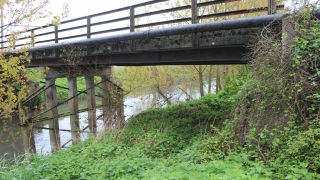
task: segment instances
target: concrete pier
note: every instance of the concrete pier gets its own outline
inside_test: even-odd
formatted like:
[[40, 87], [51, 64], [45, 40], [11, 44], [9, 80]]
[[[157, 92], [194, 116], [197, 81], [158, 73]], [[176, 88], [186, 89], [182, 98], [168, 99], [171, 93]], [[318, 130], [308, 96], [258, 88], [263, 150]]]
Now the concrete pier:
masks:
[[78, 110], [79, 112], [78, 103], [78, 99], [77, 92], [78, 94], [77, 87], [77, 78], [75, 77], [68, 77], [68, 89], [69, 87], [68, 98], [70, 99], [68, 102], [70, 113], [70, 122], [72, 139], [72, 143], [74, 144], [79, 142], [80, 140], [80, 134], [79, 117]]
[[[23, 142], [24, 152], [29, 154], [36, 153], [35, 142], [34, 138], [33, 125], [29, 120], [33, 115], [29, 107], [22, 107], [20, 104], [19, 111], [19, 116], [21, 127], [21, 134]], [[12, 116], [9, 120], [9, 122], [12, 122]]]
[[125, 127], [124, 126], [125, 119], [124, 112], [124, 97], [123, 90], [119, 88], [117, 88], [117, 94], [116, 98], [117, 102], [116, 101], [117, 113], [117, 117], [116, 122], [117, 120], [117, 126], [121, 128]]
[[110, 81], [112, 71], [110, 66], [92, 67], [84, 67], [78, 66], [80, 67], [59, 68], [61, 67], [48, 67], [50, 68], [46, 75], [46, 106], [49, 123], [51, 147], [52, 151], [55, 151], [61, 148], [60, 139], [58, 117], [56, 86], [55, 83], [56, 78], [60, 78], [67, 77], [68, 81], [68, 103], [70, 114], [70, 121], [72, 140], [73, 144], [80, 141], [80, 132], [79, 115], [78, 98], [77, 77], [84, 76], [86, 81], [87, 104], [88, 112], [88, 123], [90, 131], [94, 134], [97, 132], [96, 106], [94, 76], [100, 76], [102, 80], [100, 85], [104, 127], [105, 130], [112, 129], [124, 123], [124, 115], [123, 94], [122, 89], [118, 87]]
[[96, 133], [97, 131], [96, 114], [96, 102], [95, 98], [94, 83], [94, 76], [87, 76], [85, 77], [86, 83], [87, 94], [87, 98], [88, 116], [88, 120], [89, 128], [92, 133]]
[[48, 87], [48, 89], [46, 91], [46, 109], [50, 111], [47, 112], [47, 115], [49, 119], [48, 123], [50, 130], [49, 129], [50, 138], [51, 150], [54, 151], [60, 149], [60, 144], [61, 146], [60, 139], [59, 126], [58, 117], [57, 100], [57, 96], [55, 82], [56, 79], [54, 78], [46, 78], [46, 87]]
[[113, 111], [114, 111], [111, 105], [111, 96], [112, 92], [111, 89], [111, 85], [108, 80], [110, 80], [111, 76], [111, 68], [112, 67], [108, 66], [101, 70], [101, 74], [100, 74], [102, 81], [101, 86], [102, 104], [103, 115], [104, 129], [107, 130], [112, 129], [113, 127], [114, 122], [113, 119]]

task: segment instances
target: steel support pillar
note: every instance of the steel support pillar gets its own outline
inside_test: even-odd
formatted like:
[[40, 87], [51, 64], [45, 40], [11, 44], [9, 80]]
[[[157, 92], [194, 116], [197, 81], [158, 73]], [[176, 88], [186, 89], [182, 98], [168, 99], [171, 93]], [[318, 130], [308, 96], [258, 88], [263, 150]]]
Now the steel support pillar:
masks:
[[46, 78], [46, 87], [50, 87], [46, 90], [46, 109], [48, 110], [47, 115], [49, 119], [48, 123], [50, 130], [49, 129], [50, 138], [50, 142], [52, 151], [56, 151], [56, 150], [60, 149], [60, 137], [59, 128], [58, 115], [57, 102], [57, 98], [55, 82], [55, 78]]
[[79, 120], [79, 116], [78, 112], [79, 110], [78, 105], [77, 86], [77, 81], [76, 77], [68, 77], [68, 89], [69, 87], [68, 98], [70, 99], [68, 102], [69, 107], [70, 111], [70, 125], [71, 129], [72, 143], [74, 144], [79, 142], [80, 140], [80, 131]]
[[103, 119], [104, 125], [104, 129], [107, 130], [111, 129], [115, 126], [114, 123], [113, 119], [114, 109], [112, 108], [111, 99], [111, 95], [112, 91], [111, 88], [112, 88], [109, 82], [109, 81], [111, 77], [111, 68], [110, 66], [106, 66], [101, 72], [102, 83], [101, 85], [102, 101]]
[[29, 120], [32, 116], [32, 114], [30, 108], [26, 107], [21, 107], [20, 105], [19, 112], [19, 116], [21, 125], [21, 134], [23, 142], [24, 150], [25, 153], [28, 154], [36, 153], [35, 143], [33, 129], [33, 124], [29, 122]]
[[26, 126], [21, 127], [22, 139], [23, 141], [24, 151], [27, 155], [28, 154], [36, 153], [35, 143], [33, 129], [31, 124]]
[[268, 0], [268, 13], [269, 15], [274, 14], [276, 14], [276, 9], [277, 11], [276, 6], [276, 1], [274, 0]]
[[[191, 17], [192, 24], [197, 24], [198, 22], [198, 11], [197, 0], [191, 0], [191, 11], [192, 19]], [[197, 33], [193, 33], [192, 42], [192, 48], [198, 48], [198, 38]]]
[[118, 88], [117, 93], [117, 97], [116, 99], [117, 103], [116, 101], [117, 107], [116, 106], [117, 110], [117, 126], [120, 126], [118, 127], [123, 128], [124, 126], [125, 119], [124, 112], [124, 97], [122, 89]]
[[88, 120], [89, 128], [92, 133], [96, 133], [97, 132], [96, 113], [96, 102], [95, 98], [94, 83], [94, 76], [87, 76], [85, 77], [86, 83], [87, 94], [87, 98], [88, 116]]

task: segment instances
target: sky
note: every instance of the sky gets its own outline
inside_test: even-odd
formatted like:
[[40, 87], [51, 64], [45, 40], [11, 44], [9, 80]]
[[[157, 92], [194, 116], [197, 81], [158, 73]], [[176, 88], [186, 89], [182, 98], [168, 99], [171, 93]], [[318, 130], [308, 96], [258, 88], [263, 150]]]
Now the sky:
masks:
[[[152, 1], [150, 0], [50, 0], [50, 4], [46, 8], [51, 11], [55, 14], [57, 15], [61, 15], [63, 8], [63, 4], [65, 1], [68, 5], [69, 10], [68, 17], [68, 18], [61, 20], [71, 19], [88, 15], [102, 12], [114, 9], [132, 5], [137, 4], [148, 1]], [[37, 25], [42, 25], [47, 23], [44, 19], [43, 21], [37, 22], [36, 26]], [[289, 2], [294, 1], [304, 1], [302, 0], [284, 0], [288, 3], [285, 4], [292, 4]], [[309, 0], [312, 2], [318, 0]]]
[[[75, 18], [85, 16], [92, 14], [98, 13], [114, 9], [141, 3], [148, 1], [152, 1], [150, 0], [50, 0], [50, 2], [48, 6], [47, 5], [47, 9], [51, 11], [56, 15], [61, 15], [63, 9], [63, 5], [66, 1], [69, 9], [68, 18], [62, 20], [72, 19]], [[40, 21], [35, 23], [34, 26], [38, 26], [46, 24], [48, 20], [42, 20]], [[285, 4], [290, 4], [291, 1], [304, 1], [302, 0], [284, 0], [288, 2]], [[312, 2], [318, 0], [309, 0]], [[35, 1], [39, 1], [41, 0], [37, 0]]]
[[[68, 5], [69, 12], [67, 18], [61, 20], [63, 21], [76, 18], [107, 11], [119, 8], [141, 3], [146, 2], [152, 0], [50, 0], [50, 2], [46, 8], [50, 11], [52, 11], [54, 15], [59, 15], [60, 17], [63, 10], [63, 4], [66, 2]], [[96, 17], [91, 19], [91, 23], [102, 21], [109, 19], [117, 19], [120, 15], [114, 14], [109, 14], [111, 15]], [[47, 19], [43, 19], [43, 20], [29, 24], [30, 27], [35, 27], [45, 25], [50, 21]], [[119, 27], [128, 26], [128, 22], [119, 22], [120, 24], [109, 24], [107, 25], [110, 29], [110, 26]], [[64, 37], [74, 35], [75, 32], [66, 31], [68, 32], [59, 33], [59, 37]], [[69, 28], [66, 26], [75, 26], [75, 24], [66, 24], [59, 27], [60, 29]], [[92, 32], [101, 30], [101, 26], [92, 27]], [[78, 34], [85, 33], [87, 29], [83, 29], [78, 31], [77, 30]], [[82, 22], [76, 22], [76, 25], [86, 23], [86, 20], [82, 20]], [[48, 37], [43, 36], [35, 39], [42, 40]], [[122, 11], [120, 16], [123, 18], [123, 12]], [[41, 33], [41, 30], [36, 33]], [[156, 1], [158, 0], [153, 0]], [[291, 0], [286, 0], [289, 1]], [[316, 0], [311, 0], [314, 1]]]
[[[63, 9], [63, 4], [66, 3], [68, 4], [69, 13], [67, 18], [60, 19], [63, 21], [80, 17], [86, 16], [111, 10], [145, 2], [152, 1], [150, 0], [50, 0], [48, 5], [44, 8], [50, 11], [55, 15], [61, 16]], [[28, 24], [24, 24], [20, 27], [24, 27], [26, 26], [32, 28], [46, 25], [53, 18], [47, 19], [42, 19], [38, 21], [29, 23]], [[111, 14], [106, 17], [96, 17], [91, 20], [91, 22], [97, 22], [107, 20], [107, 18], [112, 19], [117, 19], [119, 15], [115, 14]], [[74, 35], [75, 32], [68, 31], [60, 34], [63, 37], [71, 35]], [[70, 23], [70, 24], [59, 26], [59, 29], [68, 28], [68, 26], [75, 26], [75, 24]], [[53, 28], [47, 28], [42, 30], [39, 30], [35, 33], [42, 33], [46, 31], [53, 30]], [[39, 40], [48, 39], [48, 37], [44, 36], [35, 39]], [[92, 27], [92, 32], [97, 31], [99, 27]], [[83, 20], [80, 22], [75, 22], [81, 25], [87, 22]], [[76, 33], [83, 33], [83, 31], [87, 29], [82, 29]], [[120, 22], [124, 24], [117, 27], [126, 26], [125, 22]], [[125, 16], [122, 11], [121, 17]], [[41, 1], [37, 0], [35, 1]]]

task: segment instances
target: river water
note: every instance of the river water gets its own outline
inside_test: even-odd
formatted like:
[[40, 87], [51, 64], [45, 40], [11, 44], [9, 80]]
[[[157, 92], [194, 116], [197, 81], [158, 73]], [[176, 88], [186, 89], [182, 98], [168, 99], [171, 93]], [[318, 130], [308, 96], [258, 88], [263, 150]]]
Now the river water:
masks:
[[[13, 157], [17, 154], [23, 153], [23, 142], [20, 133], [21, 128], [17, 125], [19, 122], [19, 116], [13, 116], [11, 120], [5, 121], [0, 122], [0, 160], [4, 155], [6, 159], [7, 157]], [[134, 97], [135, 96], [129, 96], [125, 98], [124, 103], [124, 113], [126, 121], [131, 117], [149, 108], [159, 107], [163, 107], [167, 105], [161, 97], [155, 93], [151, 94], [142, 95]], [[34, 131], [35, 135], [35, 140], [36, 152], [40, 154], [48, 153], [51, 151], [49, 134], [49, 130], [43, 129], [37, 129]], [[172, 102], [176, 104], [184, 101], [189, 98], [182, 92], [177, 88], [172, 88], [169, 90]], [[70, 130], [70, 119], [67, 115], [66, 117], [59, 118], [59, 128], [61, 129]], [[80, 120], [80, 128], [83, 129], [88, 125], [87, 120], [87, 112], [83, 112], [79, 114]], [[60, 131], [61, 144], [65, 143], [71, 139], [71, 133], [66, 131]], [[189, 91], [191, 94], [193, 99], [198, 99], [200, 95], [197, 87], [191, 87]], [[101, 131], [103, 126], [103, 122], [102, 119], [97, 120], [98, 131]], [[88, 135], [89, 131], [88, 129], [81, 134], [81, 139], [85, 139]], [[69, 105], [62, 105], [58, 107], [58, 111], [67, 109]], [[39, 124], [38, 126], [42, 126], [48, 129], [48, 126], [45, 121], [43, 124]], [[102, 114], [102, 110], [97, 110], [97, 117]], [[86, 103], [85, 101], [80, 101], [79, 106]], [[69, 142], [65, 147], [69, 146], [73, 143]]]

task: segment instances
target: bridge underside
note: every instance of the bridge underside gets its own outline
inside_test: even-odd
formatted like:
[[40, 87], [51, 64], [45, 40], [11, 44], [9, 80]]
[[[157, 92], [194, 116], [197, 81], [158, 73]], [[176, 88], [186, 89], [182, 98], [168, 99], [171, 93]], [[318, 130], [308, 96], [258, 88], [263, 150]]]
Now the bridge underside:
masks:
[[[118, 54], [112, 54], [88, 56], [82, 56], [78, 58], [78, 65], [98, 65], [121, 66], [132, 66], [155, 65], [189, 65], [212, 64], [243, 64], [247, 63], [246, 55], [249, 51], [243, 46], [238, 46], [236, 47], [206, 48], [207, 49], [187, 49], [181, 50], [159, 51], [154, 51], [138, 52]], [[44, 59], [33, 60], [29, 66], [66, 66], [70, 65], [70, 61], [65, 58], [46, 58]]]
[[31, 63], [25, 65], [28, 67], [59, 66], [65, 66], [70, 64], [85, 65], [130, 66], [153, 65], [185, 65], [208, 64], [244, 64], [248, 62], [247, 55], [249, 51], [246, 46], [254, 41], [254, 36], [261, 28], [253, 28], [249, 29], [243, 29], [216, 31], [193, 34], [188, 34], [165, 36], [147, 39], [140, 39], [121, 41], [106, 42], [87, 45], [82, 44], [74, 46], [66, 46], [60, 49], [40, 50], [30, 53]]

